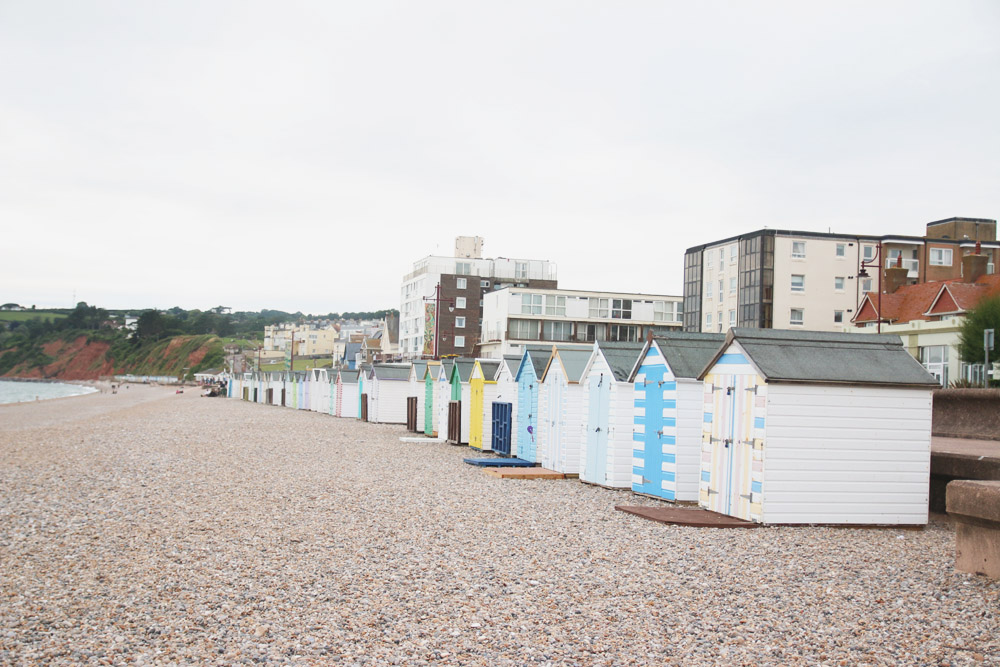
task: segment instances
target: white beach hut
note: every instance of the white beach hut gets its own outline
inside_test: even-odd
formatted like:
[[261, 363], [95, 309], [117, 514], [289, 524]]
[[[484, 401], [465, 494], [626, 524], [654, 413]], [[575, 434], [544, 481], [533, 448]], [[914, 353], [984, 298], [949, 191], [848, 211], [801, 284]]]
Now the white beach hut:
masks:
[[600, 341], [595, 344], [583, 373], [582, 383], [587, 404], [585, 435], [582, 440], [580, 475], [581, 481], [614, 488], [631, 488], [634, 421], [634, 392], [630, 377], [637, 364], [643, 344], [633, 342], [612, 342]]
[[[496, 396], [493, 402], [494, 406], [498, 404], [503, 404], [507, 406], [498, 411], [494, 407], [491, 435], [493, 442], [492, 447], [494, 451], [500, 454], [512, 456], [517, 456], [518, 418], [518, 387], [516, 376], [521, 360], [521, 355], [505, 355], [500, 361], [494, 378], [496, 385]], [[503, 418], [505, 412], [509, 414], [510, 428], [505, 430], [496, 421], [497, 417]]]
[[407, 399], [409, 392], [409, 380], [410, 368], [408, 364], [373, 364], [369, 385], [369, 422], [380, 423], [405, 424]]
[[755, 522], [777, 524], [846, 524], [923, 525], [927, 522], [932, 408], [932, 391], [940, 385], [904, 348], [898, 336], [734, 328], [704, 371], [703, 442], [699, 504], [707, 509]]
[[554, 348], [541, 379], [542, 384], [539, 396], [539, 440], [542, 467], [567, 474], [579, 474], [582, 445], [586, 420], [586, 394], [581, 383], [582, 375], [591, 354], [589, 349]]

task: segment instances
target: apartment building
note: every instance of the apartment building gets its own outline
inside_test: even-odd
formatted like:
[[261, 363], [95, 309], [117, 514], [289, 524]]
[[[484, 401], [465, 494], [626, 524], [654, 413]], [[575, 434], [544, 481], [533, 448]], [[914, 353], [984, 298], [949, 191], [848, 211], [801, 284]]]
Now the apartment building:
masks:
[[900, 263], [907, 268], [906, 284], [961, 278], [961, 257], [974, 251], [978, 240], [988, 257], [988, 272], [993, 273], [1000, 247], [996, 240], [996, 220], [974, 218], [951, 218], [929, 223], [924, 237], [859, 235], [764, 229], [687, 249], [684, 267], [684, 327], [685, 331], [722, 332], [733, 326], [746, 327], [838, 331], [852, 320], [864, 295], [887, 285], [886, 269]]
[[525, 345], [553, 344], [591, 348], [594, 341], [642, 341], [651, 328], [655, 331], [678, 330], [682, 327], [682, 300], [680, 296], [590, 291], [509, 287], [485, 294], [481, 337], [482, 341], [475, 354], [482, 357], [500, 358], [504, 355], [522, 353]]
[[472, 356], [479, 344], [484, 298], [488, 293], [511, 286], [546, 288], [558, 287], [556, 265], [546, 260], [482, 257], [483, 241], [481, 237], [457, 237], [454, 256], [427, 256], [414, 263], [412, 271], [402, 278], [399, 335], [400, 354], [404, 360], [451, 355]]

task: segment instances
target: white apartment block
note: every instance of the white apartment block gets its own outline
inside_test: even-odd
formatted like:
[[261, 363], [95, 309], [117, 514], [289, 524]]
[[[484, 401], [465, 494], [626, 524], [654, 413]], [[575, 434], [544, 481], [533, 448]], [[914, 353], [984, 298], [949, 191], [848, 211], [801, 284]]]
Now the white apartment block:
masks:
[[[557, 269], [555, 263], [545, 260], [502, 258], [481, 258], [482, 239], [478, 237], [458, 237], [455, 248], [456, 256], [452, 257], [431, 255], [416, 261], [411, 271], [402, 278], [399, 335], [400, 354], [405, 361], [433, 355], [447, 341], [453, 348], [457, 339], [461, 338], [463, 346], [472, 347], [473, 339], [451, 334], [457, 318], [463, 327], [478, 331], [482, 310], [481, 298], [472, 299], [459, 293], [441, 292], [442, 276], [462, 276], [456, 281], [461, 288], [472, 288], [470, 281], [478, 282], [479, 292], [473, 296], [482, 297], [488, 292], [508, 285], [529, 284], [536, 281], [550, 281], [556, 285]], [[449, 284], [453, 290], [456, 280], [449, 280]], [[447, 326], [448, 332], [442, 332], [442, 326]]]
[[683, 319], [681, 296], [553, 289], [505, 288], [485, 295], [481, 339], [480, 356], [500, 359], [503, 355], [521, 353], [526, 345], [555, 344], [590, 348], [595, 340], [624, 341], [642, 341], [651, 327], [657, 330], [680, 330]]

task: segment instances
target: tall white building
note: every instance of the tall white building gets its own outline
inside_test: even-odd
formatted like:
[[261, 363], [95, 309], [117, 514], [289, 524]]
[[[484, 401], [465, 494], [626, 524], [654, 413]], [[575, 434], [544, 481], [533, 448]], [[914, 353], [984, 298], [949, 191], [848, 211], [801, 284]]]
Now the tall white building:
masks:
[[481, 356], [495, 358], [522, 352], [525, 345], [553, 344], [591, 348], [594, 341], [642, 341], [651, 327], [660, 331], [682, 329], [682, 297], [678, 296], [609, 292], [511, 287], [485, 294], [480, 351]]
[[490, 292], [513, 285], [549, 287], [557, 287], [557, 269], [555, 263], [545, 260], [503, 258], [481, 258], [483, 240], [479, 237], [458, 237], [455, 247], [456, 257], [429, 255], [415, 262], [412, 270], [402, 278], [399, 341], [401, 357], [407, 360], [451, 354], [466, 355], [477, 354], [484, 296]]

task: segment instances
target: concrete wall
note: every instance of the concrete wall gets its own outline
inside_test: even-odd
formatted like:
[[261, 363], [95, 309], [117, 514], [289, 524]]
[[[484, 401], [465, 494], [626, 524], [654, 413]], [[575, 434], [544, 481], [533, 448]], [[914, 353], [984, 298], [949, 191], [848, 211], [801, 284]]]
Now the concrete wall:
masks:
[[981, 439], [1000, 440], [1000, 389], [942, 389], [934, 392], [933, 417], [932, 427], [934, 435], [943, 436]]

